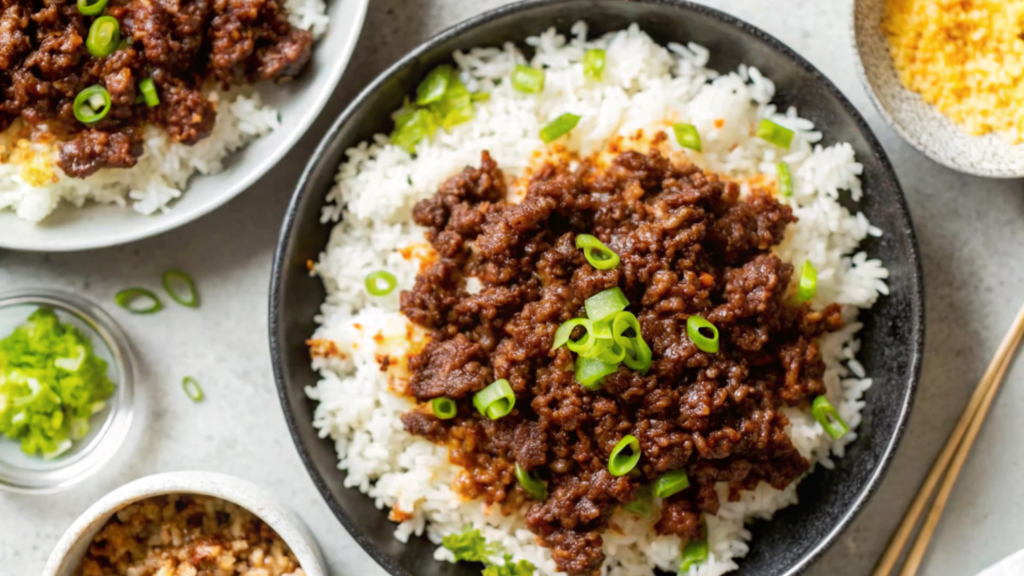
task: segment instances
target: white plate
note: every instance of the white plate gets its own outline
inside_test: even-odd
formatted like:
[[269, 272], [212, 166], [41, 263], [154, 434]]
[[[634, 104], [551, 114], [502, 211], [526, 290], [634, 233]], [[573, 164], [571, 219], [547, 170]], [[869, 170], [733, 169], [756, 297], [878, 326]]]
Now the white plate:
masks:
[[218, 174], [192, 177], [185, 193], [171, 204], [169, 212], [145, 216], [129, 208], [89, 203], [81, 210], [64, 203], [40, 224], [32, 224], [22, 220], [9, 210], [0, 211], [0, 248], [36, 251], [71, 251], [97, 248], [127, 243], [168, 231], [191, 221], [219, 207], [252, 185], [282, 158], [306, 131], [331, 96], [348, 63], [362, 27], [369, 0], [327, 0], [330, 23], [328, 31], [314, 46], [311, 62], [300, 78], [285, 84], [261, 83], [259, 90], [263, 102], [275, 107], [281, 114], [281, 128], [252, 142], [225, 160], [225, 170]]

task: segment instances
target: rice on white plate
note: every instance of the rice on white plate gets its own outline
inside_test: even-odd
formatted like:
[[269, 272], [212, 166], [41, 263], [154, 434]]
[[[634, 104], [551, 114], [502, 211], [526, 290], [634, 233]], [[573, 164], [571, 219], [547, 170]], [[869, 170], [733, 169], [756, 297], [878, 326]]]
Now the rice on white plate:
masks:
[[[280, 124], [278, 110], [261, 102], [257, 88], [248, 87], [225, 94], [212, 89], [207, 97], [217, 104], [217, 118], [211, 134], [192, 146], [173, 142], [166, 130], [150, 125], [144, 127], [144, 152], [134, 167], [127, 169], [105, 168], [84, 179], [67, 176], [57, 164], [58, 150], [52, 143], [33, 142], [21, 135], [23, 124], [19, 120], [0, 135], [0, 210], [12, 210], [22, 219], [32, 222], [41, 222], [63, 201], [80, 208], [88, 201], [126, 206], [130, 203], [134, 210], [145, 215], [168, 210], [169, 204], [186, 190], [189, 178], [196, 174], [213, 174], [221, 171], [226, 157], [252, 140], [278, 128]], [[324, 0], [285, 0], [288, 19], [293, 26], [312, 32], [316, 40], [322, 37], [329, 23]]]
[[[322, 379], [306, 393], [318, 403], [312, 425], [335, 442], [346, 483], [373, 498], [378, 508], [391, 507], [398, 540], [425, 533], [433, 543], [470, 525], [517, 559], [530, 560], [543, 575], [557, 573], [550, 552], [525, 525], [523, 511], [507, 516], [477, 500], [465, 500], [450, 487], [460, 468], [448, 461], [447, 449], [405, 431], [400, 416], [414, 407], [414, 401], [389, 389], [389, 377], [401, 376], [407, 358], [430, 336], [399, 313], [398, 289], [386, 297], [368, 297], [363, 283], [368, 273], [382, 268], [394, 273], [401, 288], [411, 288], [423, 260], [433, 257], [423, 229], [410, 222], [414, 203], [434, 194], [442, 182], [468, 165], [476, 165], [481, 151], [487, 149], [511, 181], [525, 172], [534, 151], [545, 148], [537, 136], [541, 127], [566, 111], [582, 117], [564, 145], [582, 156], [603, 150], [612, 138], [646, 128], [653, 133], [681, 120], [696, 125], [701, 135], [704, 153], [686, 152], [696, 164], [742, 182], [766, 174], [764, 182], [773, 187], [777, 162], [785, 160], [793, 169], [794, 192], [787, 201], [800, 221], [791, 225], [776, 254], [798, 267], [809, 259], [818, 271], [817, 293], [811, 304], [841, 303], [847, 326], [820, 341], [828, 397], [852, 431], [859, 425], [863, 394], [872, 384], [857, 360], [858, 309], [871, 307], [880, 294], [888, 294], [886, 268], [857, 249], [863, 238], [882, 235], [861, 213], [853, 214], [839, 204], [839, 190], [848, 190], [854, 201], [861, 199], [860, 170], [850, 144], [815, 145], [823, 136], [792, 109], [782, 112], [770, 103], [775, 86], [756, 69], [744, 66], [724, 76], [707, 68], [708, 50], [695, 44], [660, 46], [636, 26], [589, 41], [585, 23], [574, 24], [568, 39], [552, 29], [525, 42], [536, 50], [530, 65], [546, 68], [545, 85], [541, 94], [520, 94], [512, 88], [509, 77], [514, 65], [527, 62], [515, 45], [454, 54], [461, 79], [471, 91], [487, 90], [491, 98], [477, 105], [474, 120], [420, 142], [413, 157], [381, 135], [348, 151], [322, 214], [323, 223], [337, 222], [313, 272], [322, 278], [328, 293], [311, 346], [314, 365]], [[782, 491], [763, 483], [730, 503], [726, 486], [719, 486], [721, 508], [716, 516], [706, 515], [710, 550], [709, 561], [689, 569], [690, 575], [715, 576], [737, 568], [737, 560], [746, 554], [751, 534], [743, 525], [797, 502], [796, 481]], [[650, 520], [619, 510], [611, 521], [622, 529], [603, 533], [606, 561], [601, 573], [619, 576], [652, 574], [656, 567], [674, 573], [679, 566], [680, 540], [673, 536], [657, 536]], [[808, 461], [830, 469], [856, 435], [855, 431], [834, 441], [806, 410], [784, 408], [793, 444]], [[751, 135], [754, 124], [764, 117], [796, 132], [792, 146], [785, 152]], [[606, 66], [600, 82], [583, 79], [581, 59], [590, 48], [606, 48]], [[381, 371], [379, 357], [385, 354], [401, 360], [386, 373]], [[438, 546], [436, 559], [453, 561], [450, 551]]]

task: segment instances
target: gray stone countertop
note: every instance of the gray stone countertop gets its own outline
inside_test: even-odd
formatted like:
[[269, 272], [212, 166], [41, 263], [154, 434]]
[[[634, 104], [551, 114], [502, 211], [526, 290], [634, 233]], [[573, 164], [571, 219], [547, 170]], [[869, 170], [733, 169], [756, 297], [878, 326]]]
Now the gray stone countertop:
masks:
[[[74, 519], [101, 495], [139, 476], [165, 471], [202, 468], [252, 479], [288, 501], [313, 530], [336, 576], [384, 575], [335, 520], [303, 468], [285, 426], [275, 392], [267, 342], [267, 295], [271, 258], [282, 216], [298, 175], [319, 138], [355, 93], [394, 60], [441, 29], [505, 2], [501, 0], [372, 0], [364, 32], [339, 90], [308, 135], [277, 168], [245, 194], [209, 216], [162, 236], [117, 248], [72, 254], [0, 253], [0, 288], [43, 287], [71, 290], [105, 304], [129, 334], [139, 356], [145, 427], [132, 456], [118, 459], [85, 483], [58, 495], [38, 497], [0, 494], [0, 576], [38, 575], [52, 547]], [[805, 56], [839, 86], [865, 116], [891, 156], [907, 194], [924, 258], [927, 300], [926, 359], [911, 424], [883, 484], [853, 525], [810, 571], [811, 575], [857, 576], [868, 574], [1024, 298], [1024, 194], [1021, 181], [986, 180], [959, 174], [928, 161], [899, 139], [873, 108], [857, 78], [848, 29], [849, 0], [705, 0], [764, 29]], [[969, 575], [1024, 545], [1024, 451], [1018, 410], [1024, 410], [1024, 370], [1013, 368], [955, 490], [922, 571], [923, 575]], [[160, 274], [170, 266], [190, 270], [201, 286], [205, 305], [199, 310], [177, 308], [153, 317], [130, 316], [112, 305], [112, 294], [128, 285], [158, 285]], [[180, 381], [185, 374], [195, 375], [204, 385], [208, 400], [196, 406], [181, 392]]]

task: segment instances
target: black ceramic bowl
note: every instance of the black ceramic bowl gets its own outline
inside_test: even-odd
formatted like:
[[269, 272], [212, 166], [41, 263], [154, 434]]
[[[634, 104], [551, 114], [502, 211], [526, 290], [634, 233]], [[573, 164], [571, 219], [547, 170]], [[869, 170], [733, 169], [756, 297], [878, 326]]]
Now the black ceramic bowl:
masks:
[[319, 279], [310, 277], [305, 262], [316, 259], [326, 244], [331, 226], [320, 224], [320, 210], [346, 149], [375, 134], [391, 130], [390, 115], [430, 69], [449, 59], [453, 50], [521, 41], [553, 25], [565, 33], [576, 20], [587, 19], [593, 35], [624, 28], [635, 21], [659, 43], [695, 41], [711, 49], [713, 69], [734, 70], [741, 62], [756, 66], [777, 83], [776, 102], [783, 108], [793, 104], [825, 134], [826, 142], [851, 142], [864, 169], [865, 197], [859, 207], [885, 235], [866, 244], [868, 253], [883, 260], [891, 272], [890, 293], [865, 315], [861, 361], [876, 382], [869, 392], [858, 437], [833, 471], [819, 469], [799, 485], [800, 504], [777, 513], [773, 521], [755, 523], [750, 551], [736, 574], [765, 575], [796, 574], [810, 564], [848, 524], [878, 484], [904, 429], [918, 376], [923, 344], [923, 298], [919, 257], [909, 214], [892, 166], [862, 117], [829, 80], [797, 54], [764, 32], [716, 10], [680, 1], [547, 0], [525, 2], [497, 9], [448, 30], [406, 56], [367, 88], [337, 121], [318, 148], [298, 186], [284, 222], [274, 266], [270, 300], [270, 338], [276, 379], [285, 416], [300, 454], [315, 483], [335, 515], [369, 554], [394, 576], [479, 574], [479, 567], [434, 562], [432, 545], [422, 537], [401, 545], [393, 536], [395, 525], [358, 490], [345, 488], [332, 441], [319, 438], [311, 423], [314, 406], [303, 390], [316, 382], [305, 341], [315, 330], [313, 319], [325, 294]]

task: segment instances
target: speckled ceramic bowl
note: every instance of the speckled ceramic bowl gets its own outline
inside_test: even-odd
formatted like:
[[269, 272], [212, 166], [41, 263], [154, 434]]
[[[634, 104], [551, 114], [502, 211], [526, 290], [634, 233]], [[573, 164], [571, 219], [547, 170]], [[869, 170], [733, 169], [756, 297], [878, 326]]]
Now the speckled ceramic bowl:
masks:
[[42, 576], [72, 576], [92, 540], [115, 512], [131, 504], [151, 497], [176, 493], [196, 494], [216, 497], [236, 504], [252, 512], [274, 530], [291, 549], [307, 576], [326, 576], [325, 565], [316, 542], [302, 522], [273, 495], [252, 483], [232, 476], [209, 472], [191, 471], [158, 474], [141, 478], [112, 491], [94, 504], [77, 519], [61, 538], [44, 567]]
[[1012, 145], [999, 135], [973, 136], [967, 134], [934, 107], [925, 102], [921, 96], [905, 87], [898, 75], [888, 49], [888, 44], [880, 26], [887, 0], [853, 0], [852, 30], [856, 53], [858, 74], [879, 111], [896, 132], [919, 151], [933, 160], [958, 171], [987, 177], [1006, 178], [1024, 177], [1024, 144]]

